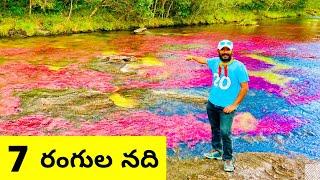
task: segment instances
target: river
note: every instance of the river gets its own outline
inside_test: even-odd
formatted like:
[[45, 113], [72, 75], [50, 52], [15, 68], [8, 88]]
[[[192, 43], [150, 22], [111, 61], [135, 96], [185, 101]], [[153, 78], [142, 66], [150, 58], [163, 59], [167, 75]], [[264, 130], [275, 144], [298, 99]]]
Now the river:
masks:
[[[303, 155], [312, 159], [320, 159], [320, 18], [306, 18], [302, 19], [265, 20], [257, 26], [219, 25], [150, 29], [143, 35], [135, 35], [128, 31], [87, 33], [61, 36], [35, 37], [16, 39], [0, 38], [0, 135], [167, 135], [168, 156], [192, 157], [199, 156], [210, 149], [211, 134], [205, 107], [209, 91], [212, 84], [212, 75], [207, 66], [184, 60], [187, 55], [210, 57], [217, 56], [216, 45], [219, 40], [228, 39], [234, 41], [234, 57], [245, 64], [250, 76], [249, 86], [250, 90], [237, 111], [232, 130], [234, 151], [238, 153], [243, 152], [265, 152], [290, 155]], [[125, 56], [130, 57], [127, 61], [119, 60], [117, 56]]]

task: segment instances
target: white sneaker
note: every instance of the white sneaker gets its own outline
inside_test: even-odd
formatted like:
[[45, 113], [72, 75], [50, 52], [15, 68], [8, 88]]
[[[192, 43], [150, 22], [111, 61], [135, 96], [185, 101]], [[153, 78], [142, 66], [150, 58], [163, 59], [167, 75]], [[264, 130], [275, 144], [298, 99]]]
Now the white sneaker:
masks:
[[222, 153], [223, 155], [222, 151], [218, 150], [213, 150], [209, 152], [204, 154], [205, 157], [209, 159], [213, 159], [222, 160]]
[[229, 172], [233, 172], [235, 168], [234, 165], [234, 159], [230, 160], [225, 160], [224, 163], [224, 171]]

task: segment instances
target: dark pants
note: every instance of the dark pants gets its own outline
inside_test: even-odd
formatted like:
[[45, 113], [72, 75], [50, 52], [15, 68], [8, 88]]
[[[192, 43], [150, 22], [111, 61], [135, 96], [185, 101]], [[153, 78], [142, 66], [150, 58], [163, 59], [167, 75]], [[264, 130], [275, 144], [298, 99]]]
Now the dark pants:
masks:
[[[222, 155], [223, 160], [231, 160], [232, 158], [232, 147], [231, 130], [234, 114], [235, 116], [235, 111], [234, 111], [230, 113], [224, 113], [223, 111], [224, 107], [214, 105], [209, 101], [208, 100], [207, 107], [207, 112], [209, 121], [211, 125], [212, 137], [212, 145], [213, 149], [220, 150], [222, 150], [222, 145], [223, 143], [223, 157]], [[221, 141], [222, 139], [222, 144], [221, 145]]]

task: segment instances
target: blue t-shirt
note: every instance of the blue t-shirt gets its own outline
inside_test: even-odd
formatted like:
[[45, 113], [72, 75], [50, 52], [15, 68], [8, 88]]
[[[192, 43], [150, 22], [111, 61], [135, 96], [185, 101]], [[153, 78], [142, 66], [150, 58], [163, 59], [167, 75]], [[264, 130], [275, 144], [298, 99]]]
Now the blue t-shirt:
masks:
[[212, 72], [213, 76], [212, 85], [210, 89], [209, 97], [209, 101], [213, 104], [224, 107], [228, 106], [234, 103], [239, 93], [241, 88], [240, 83], [249, 81], [249, 78], [247, 70], [245, 66], [241, 61], [235, 60], [230, 64], [228, 66], [228, 74], [227, 78], [224, 73], [224, 67], [221, 68], [221, 74], [219, 78], [218, 72], [218, 68], [221, 61], [219, 57], [215, 57], [217, 58], [208, 58], [207, 61], [208, 65]]

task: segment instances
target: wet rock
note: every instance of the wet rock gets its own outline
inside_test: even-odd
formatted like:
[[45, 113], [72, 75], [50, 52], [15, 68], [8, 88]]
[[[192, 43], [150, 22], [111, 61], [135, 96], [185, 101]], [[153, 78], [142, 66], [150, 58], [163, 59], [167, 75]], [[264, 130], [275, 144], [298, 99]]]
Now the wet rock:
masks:
[[18, 30], [14, 29], [10, 29], [8, 32], [8, 34], [10, 37], [23, 38], [27, 37], [28, 36], [26, 32], [26, 31], [20, 29]]
[[316, 136], [316, 134], [315, 133], [311, 131], [307, 131], [306, 134], [310, 136]]
[[133, 68], [129, 66], [128, 65], [128, 64], [125, 65], [120, 68], [120, 71], [123, 73], [135, 72], [136, 70]]
[[37, 34], [42, 35], [46, 35], [44, 36], [50, 35], [50, 31], [41, 29], [38, 29], [37, 32]]
[[262, 135], [251, 136], [249, 135], [245, 135], [241, 137], [242, 139], [250, 143], [258, 142], [263, 141], [267, 140], [266, 139], [266, 137]]
[[97, 57], [97, 58], [102, 61], [114, 63], [124, 63], [136, 61], [136, 57], [132, 56], [115, 55], [105, 55], [107, 56], [102, 55], [100, 56]]
[[273, 138], [276, 142], [277, 143], [280, 145], [283, 145], [284, 144], [284, 140], [283, 136], [279, 135], [277, 135]]

